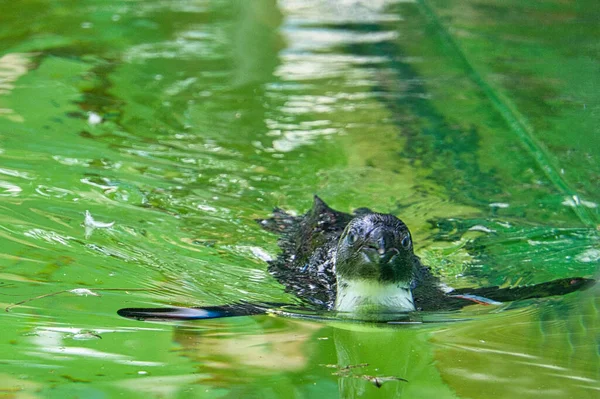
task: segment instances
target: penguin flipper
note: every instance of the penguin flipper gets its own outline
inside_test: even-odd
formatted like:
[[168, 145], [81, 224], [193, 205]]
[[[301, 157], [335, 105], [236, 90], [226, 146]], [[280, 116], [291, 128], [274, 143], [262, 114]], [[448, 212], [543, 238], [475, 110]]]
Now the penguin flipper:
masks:
[[596, 284], [596, 280], [578, 277], [573, 277], [554, 280], [547, 282], [528, 286], [507, 288], [494, 287], [474, 288], [468, 288], [458, 289], [450, 292], [448, 296], [469, 299], [473, 297], [488, 299], [492, 301], [501, 302], [507, 302], [561, 295], [565, 295], [577, 291], [585, 290]]
[[132, 319], [141, 320], [170, 321], [211, 319], [229, 317], [258, 315], [267, 313], [275, 306], [282, 306], [287, 304], [256, 304], [242, 303], [240, 304], [189, 308], [183, 307], [153, 308], [124, 308], [117, 311], [117, 314], [123, 317]]

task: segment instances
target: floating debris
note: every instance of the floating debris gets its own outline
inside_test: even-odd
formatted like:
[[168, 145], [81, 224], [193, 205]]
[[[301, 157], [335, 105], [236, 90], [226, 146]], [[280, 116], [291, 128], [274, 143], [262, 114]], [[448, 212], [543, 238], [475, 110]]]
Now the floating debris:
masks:
[[327, 368], [333, 368], [339, 370], [331, 374], [343, 378], [352, 378], [363, 379], [370, 382], [378, 388], [379, 388], [385, 383], [389, 381], [396, 381], [407, 382], [409, 381], [401, 377], [389, 376], [375, 376], [363, 374], [354, 374], [353, 369], [368, 367], [370, 365], [367, 363], [361, 363], [361, 364], [341, 366], [336, 364], [320, 364]]
[[78, 332], [71, 335], [71, 339], [76, 340], [87, 340], [102, 339], [101, 335], [94, 331], [88, 330], [82, 330]]
[[93, 112], [89, 112], [88, 115], [88, 123], [91, 125], [96, 125], [101, 123], [103, 119], [102, 118], [99, 114]]
[[362, 377], [363, 378], [372, 383], [378, 388], [379, 388], [385, 383], [389, 381], [395, 381], [408, 382], [407, 380], [399, 377], [395, 377], [391, 376], [389, 377], [380, 377], [364, 375], [365, 376], [355, 376], [358, 378]]
[[101, 222], [94, 220], [90, 212], [86, 209], [85, 216], [83, 225], [85, 228], [85, 235], [86, 239], [90, 237], [94, 230], [98, 228], [109, 228], [113, 226], [115, 222], [114, 221], [109, 223]]
[[594, 202], [580, 199], [578, 196], [575, 195], [571, 197], [566, 197], [562, 203], [562, 205], [571, 207], [575, 207], [582, 206], [592, 209], [598, 208], [598, 204]]
[[76, 288], [68, 291], [71, 292], [71, 293], [82, 296], [89, 296], [87, 295], [94, 296], [100, 296], [100, 295], [88, 289], [82, 288]]

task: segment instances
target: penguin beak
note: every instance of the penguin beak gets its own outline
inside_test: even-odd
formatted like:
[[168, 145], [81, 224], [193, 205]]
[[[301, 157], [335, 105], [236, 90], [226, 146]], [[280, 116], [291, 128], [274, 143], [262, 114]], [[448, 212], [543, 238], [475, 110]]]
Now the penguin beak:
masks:
[[395, 255], [399, 254], [399, 250], [393, 245], [394, 241], [393, 233], [391, 234], [379, 231], [374, 231], [369, 235], [369, 239], [365, 242], [362, 248], [362, 252], [368, 260], [372, 263], [383, 265], [387, 264]]

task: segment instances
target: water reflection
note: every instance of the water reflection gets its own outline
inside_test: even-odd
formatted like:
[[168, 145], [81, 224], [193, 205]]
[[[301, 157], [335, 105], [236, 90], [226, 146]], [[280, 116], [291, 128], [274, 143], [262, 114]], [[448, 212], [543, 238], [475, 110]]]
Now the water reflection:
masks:
[[[273, 381], [277, 384], [280, 394], [295, 392], [303, 396], [317, 390], [331, 397], [378, 397], [392, 395], [434, 392], [443, 396], [444, 389], [432, 364], [431, 352], [427, 347], [425, 330], [344, 323], [333, 326], [310, 322], [264, 316], [225, 322], [211, 322], [200, 325], [175, 328], [175, 342], [181, 346], [181, 353], [195, 362], [203, 385], [215, 388], [225, 388], [230, 392], [227, 397], [238, 397], [247, 395], [260, 389], [266, 392], [273, 389]], [[422, 381], [428, 381], [429, 386], [423, 385]]]
[[594, 398], [600, 390], [598, 375], [600, 365], [596, 337], [600, 328], [597, 309], [600, 293], [597, 288], [577, 296], [571, 296], [565, 301], [556, 300], [548, 302], [538, 308], [527, 308], [495, 318], [480, 320], [475, 324], [456, 325], [451, 331], [440, 331], [432, 335], [436, 361], [445, 380], [461, 397], [485, 397], [483, 393], [493, 390], [499, 398], [510, 397], [536, 398], [540, 396], [562, 398], [572, 396]]
[[31, 65], [31, 61], [32, 55], [25, 53], [13, 53], [11, 54], [6, 54], [0, 58], [0, 118], [6, 118], [14, 122], [24, 122], [24, 118], [14, 110], [4, 105], [1, 96], [5, 95], [9, 95], [15, 86], [15, 82], [22, 76], [26, 74]]
[[[276, 386], [280, 395], [309, 395], [317, 390], [329, 397], [351, 398], [358, 397], [455, 397], [457, 392], [462, 397], [486, 398], [492, 389], [502, 397], [539, 397], [540, 392], [552, 397], [592, 397], [600, 388], [600, 381], [597, 377], [598, 355], [592, 338], [600, 331], [596, 309], [599, 296], [597, 290], [582, 294], [570, 295], [566, 301], [557, 299], [540, 303], [537, 307], [532, 306], [497, 313], [479, 314], [475, 306], [463, 315], [473, 320], [417, 326], [396, 326], [340, 322], [320, 323], [269, 316], [247, 317], [187, 324], [174, 328], [174, 339], [180, 354], [195, 363], [198, 381], [190, 384], [228, 391], [227, 397], [245, 396], [257, 391], [269, 392]], [[579, 331], [573, 328], [576, 324], [585, 325]]]

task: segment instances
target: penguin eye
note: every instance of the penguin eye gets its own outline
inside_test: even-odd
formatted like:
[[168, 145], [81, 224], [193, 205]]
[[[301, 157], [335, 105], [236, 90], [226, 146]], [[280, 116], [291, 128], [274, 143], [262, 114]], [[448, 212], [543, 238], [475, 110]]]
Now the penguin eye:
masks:
[[355, 243], [356, 241], [356, 237], [355, 233], [351, 232], [349, 232], [347, 236], [347, 242], [351, 245]]
[[402, 239], [401, 243], [404, 248], [408, 248], [410, 246], [411, 242], [411, 240], [409, 236], [407, 236]]

